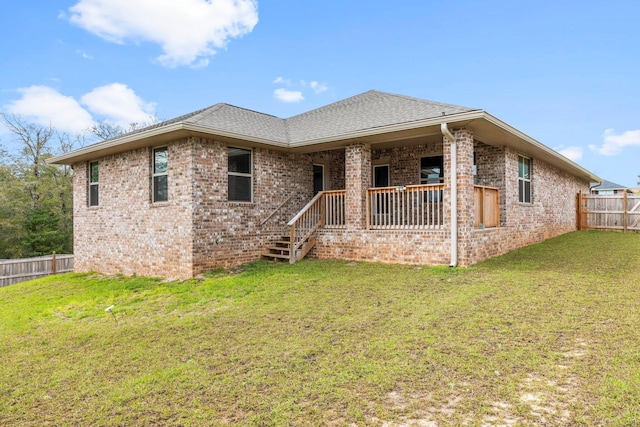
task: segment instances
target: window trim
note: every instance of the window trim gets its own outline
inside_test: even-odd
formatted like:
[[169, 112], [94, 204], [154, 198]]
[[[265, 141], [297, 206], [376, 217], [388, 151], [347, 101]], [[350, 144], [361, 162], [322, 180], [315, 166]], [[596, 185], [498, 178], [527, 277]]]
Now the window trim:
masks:
[[[532, 204], [532, 197], [533, 193], [532, 188], [532, 158], [519, 154], [518, 155], [517, 163], [518, 165], [517, 171], [518, 177], [518, 201], [519, 203], [528, 205]], [[528, 162], [528, 167], [529, 177], [520, 176], [520, 163], [521, 159], [526, 159]], [[529, 182], [528, 201], [527, 200], [527, 195], [525, 191], [526, 188], [525, 183]], [[523, 185], [522, 199], [520, 193], [521, 181]]]
[[[250, 186], [250, 200], [231, 200], [229, 196], [229, 191], [227, 191], [227, 202], [238, 203], [253, 203], [254, 189], [253, 175], [254, 167], [254, 160], [253, 149], [234, 146], [227, 146], [227, 176], [249, 177]], [[249, 166], [250, 173], [233, 172], [228, 169], [229, 163], [229, 150], [234, 149], [248, 151], [250, 155], [250, 168]], [[229, 179], [227, 179], [227, 190], [229, 189]]]
[[[99, 176], [99, 161], [93, 161], [88, 163], [88, 207], [94, 207], [99, 206], [99, 183], [100, 179]], [[92, 166], [95, 165], [98, 167], [98, 181], [92, 181], [93, 176], [92, 171]], [[95, 204], [92, 203], [92, 187], [95, 187], [97, 191], [96, 196], [97, 194], [97, 199]]]
[[[157, 204], [168, 203], [169, 199], [169, 184], [168, 180], [169, 160], [169, 155], [168, 146], [164, 146], [160, 147], [156, 147], [152, 149], [151, 158], [151, 200], [153, 204]], [[156, 198], [155, 177], [166, 176], [167, 188], [167, 199], [165, 200], [156, 201]], [[156, 151], [166, 150], [167, 154], [167, 165], [165, 173], [156, 173]]]

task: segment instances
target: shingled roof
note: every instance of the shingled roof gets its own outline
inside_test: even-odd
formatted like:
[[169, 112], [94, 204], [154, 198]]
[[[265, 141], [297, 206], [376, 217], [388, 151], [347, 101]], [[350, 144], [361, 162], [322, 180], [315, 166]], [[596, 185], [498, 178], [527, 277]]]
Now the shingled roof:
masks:
[[410, 122], [452, 114], [477, 110], [469, 108], [372, 90], [286, 119], [222, 103], [163, 122], [137, 130], [127, 136], [180, 123], [197, 125], [209, 129], [214, 133], [220, 131], [268, 140], [284, 144], [294, 144], [321, 138], [330, 138], [351, 132]]
[[337, 148], [355, 140], [374, 144], [391, 143], [405, 139], [441, 136], [440, 125], [446, 123], [453, 127], [466, 127], [472, 130], [476, 139], [491, 145], [508, 145], [526, 155], [542, 159], [562, 169], [591, 180], [601, 180], [595, 175], [546, 146], [481, 109], [465, 107], [372, 90], [286, 119], [222, 103], [218, 104], [108, 140], [103, 141], [48, 159], [49, 163], [72, 164], [143, 147], [156, 146], [190, 136], [196, 136], [252, 146], [259, 145], [288, 150], [308, 151]]
[[351, 132], [422, 120], [452, 114], [473, 111], [477, 109], [447, 104], [371, 90], [364, 93], [290, 118], [285, 120], [288, 130], [290, 143], [298, 143], [321, 138], [343, 135]]

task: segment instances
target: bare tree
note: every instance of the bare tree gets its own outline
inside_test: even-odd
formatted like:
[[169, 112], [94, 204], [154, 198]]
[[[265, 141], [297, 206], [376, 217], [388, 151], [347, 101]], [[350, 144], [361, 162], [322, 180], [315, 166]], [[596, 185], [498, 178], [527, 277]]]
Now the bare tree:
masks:
[[158, 122], [158, 119], [152, 117], [149, 122], [131, 122], [128, 127], [125, 127], [103, 120], [94, 125], [88, 129], [88, 132], [103, 140], [112, 139], [128, 133], [133, 132], [154, 124]]
[[23, 158], [28, 164], [34, 179], [29, 188], [34, 207], [38, 206], [38, 201], [40, 197], [38, 185], [42, 170], [46, 166], [44, 161], [51, 153], [49, 142], [56, 130], [51, 126], [42, 126], [28, 122], [18, 115], [14, 114], [8, 115], [1, 112], [2, 120], [11, 133], [13, 133], [22, 145], [20, 152]]

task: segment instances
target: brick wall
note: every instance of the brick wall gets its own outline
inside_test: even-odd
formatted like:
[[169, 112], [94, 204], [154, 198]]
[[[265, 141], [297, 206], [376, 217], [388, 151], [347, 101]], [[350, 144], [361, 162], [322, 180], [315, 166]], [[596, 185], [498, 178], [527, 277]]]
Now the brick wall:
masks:
[[389, 161], [390, 179], [390, 186], [411, 185], [416, 185], [420, 184], [420, 158], [425, 157], [438, 156], [443, 154], [443, 146], [442, 141], [434, 143], [392, 148], [380, 150], [374, 150], [372, 153], [372, 162], [384, 159]]
[[[227, 267], [259, 259], [269, 243], [289, 233], [286, 224], [313, 196], [313, 173], [311, 156], [304, 154], [292, 154], [260, 148], [253, 149], [254, 174], [253, 179], [253, 203], [229, 202], [227, 197], [228, 181], [227, 175], [228, 169], [227, 144], [201, 139], [194, 141], [194, 274], [220, 267]], [[278, 208], [292, 193], [293, 198], [278, 210]], [[262, 223], [273, 211], [277, 211], [268, 221]]]
[[99, 206], [89, 207], [87, 199], [87, 162], [74, 165], [74, 271], [94, 270], [107, 274], [162, 276], [172, 278], [189, 278], [192, 273], [192, 244], [191, 154], [191, 144], [184, 140], [168, 145], [169, 166], [168, 176], [169, 190], [169, 199], [167, 203], [151, 204], [151, 148], [145, 148], [99, 159]]
[[341, 259], [393, 263], [437, 265], [447, 265], [449, 261], [449, 234], [443, 230], [432, 231], [374, 230], [332, 230], [324, 229], [319, 232], [316, 246], [310, 255], [319, 258]]
[[[321, 230], [312, 257], [423, 264], [448, 264], [450, 260], [449, 177], [451, 161], [448, 144], [441, 142], [373, 151], [367, 144], [355, 144], [341, 150], [310, 154], [296, 154], [261, 148], [253, 148], [253, 201], [249, 203], [228, 202], [227, 144], [207, 139], [191, 138], [169, 143], [169, 202], [159, 204], [151, 204], [151, 148], [140, 149], [100, 159], [100, 206], [87, 207], [87, 163], [76, 164], [74, 168], [74, 237], [76, 271], [96, 270], [108, 274], [120, 273], [185, 278], [219, 267], [227, 267], [258, 259], [270, 242], [287, 233], [286, 222], [311, 199], [313, 188], [312, 163], [321, 162], [326, 165], [328, 189], [348, 188], [347, 207], [350, 217], [349, 230]], [[468, 265], [489, 257], [575, 229], [575, 193], [588, 190], [589, 183], [569, 175], [537, 159], [532, 159], [532, 204], [518, 204], [517, 159], [518, 153], [510, 148], [490, 146], [474, 140], [468, 130], [456, 130], [458, 153], [459, 206], [464, 210], [457, 218], [460, 226], [459, 265]], [[371, 163], [381, 159], [389, 160], [391, 185], [419, 184], [420, 157], [443, 154], [445, 171], [445, 226], [443, 230], [420, 231], [365, 230], [364, 190], [371, 185]], [[500, 187], [501, 196], [501, 227], [496, 229], [473, 230], [473, 151], [476, 155], [478, 184]], [[293, 198], [278, 210], [279, 205], [292, 193]], [[274, 216], [262, 223], [275, 210]]]
[[[287, 233], [286, 223], [313, 197], [311, 155], [286, 153], [260, 148], [253, 149], [253, 203], [228, 202], [228, 172], [227, 144], [198, 138], [168, 143], [169, 155], [168, 165], [169, 199], [167, 203], [151, 204], [151, 149], [142, 149], [99, 159], [100, 177], [99, 182], [100, 206], [87, 207], [87, 163], [81, 163], [74, 166], [74, 240], [77, 271], [95, 270], [107, 274], [162, 276], [170, 278], [188, 278], [207, 270], [250, 262], [258, 259], [269, 243]], [[280, 208], [290, 194], [295, 196]], [[263, 222], [275, 210], [275, 215]]]

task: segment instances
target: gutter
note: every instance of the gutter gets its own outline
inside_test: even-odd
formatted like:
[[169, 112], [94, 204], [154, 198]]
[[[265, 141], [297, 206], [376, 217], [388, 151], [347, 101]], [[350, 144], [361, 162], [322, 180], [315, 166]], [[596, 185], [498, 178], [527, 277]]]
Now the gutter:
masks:
[[451, 258], [450, 267], [456, 267], [458, 262], [458, 258], [457, 254], [458, 250], [458, 245], [457, 202], [457, 148], [455, 138], [448, 128], [447, 123], [441, 123], [441, 131], [445, 138], [450, 142], [451, 164], [450, 181], [451, 179], [451, 233], [450, 237], [451, 243]]

